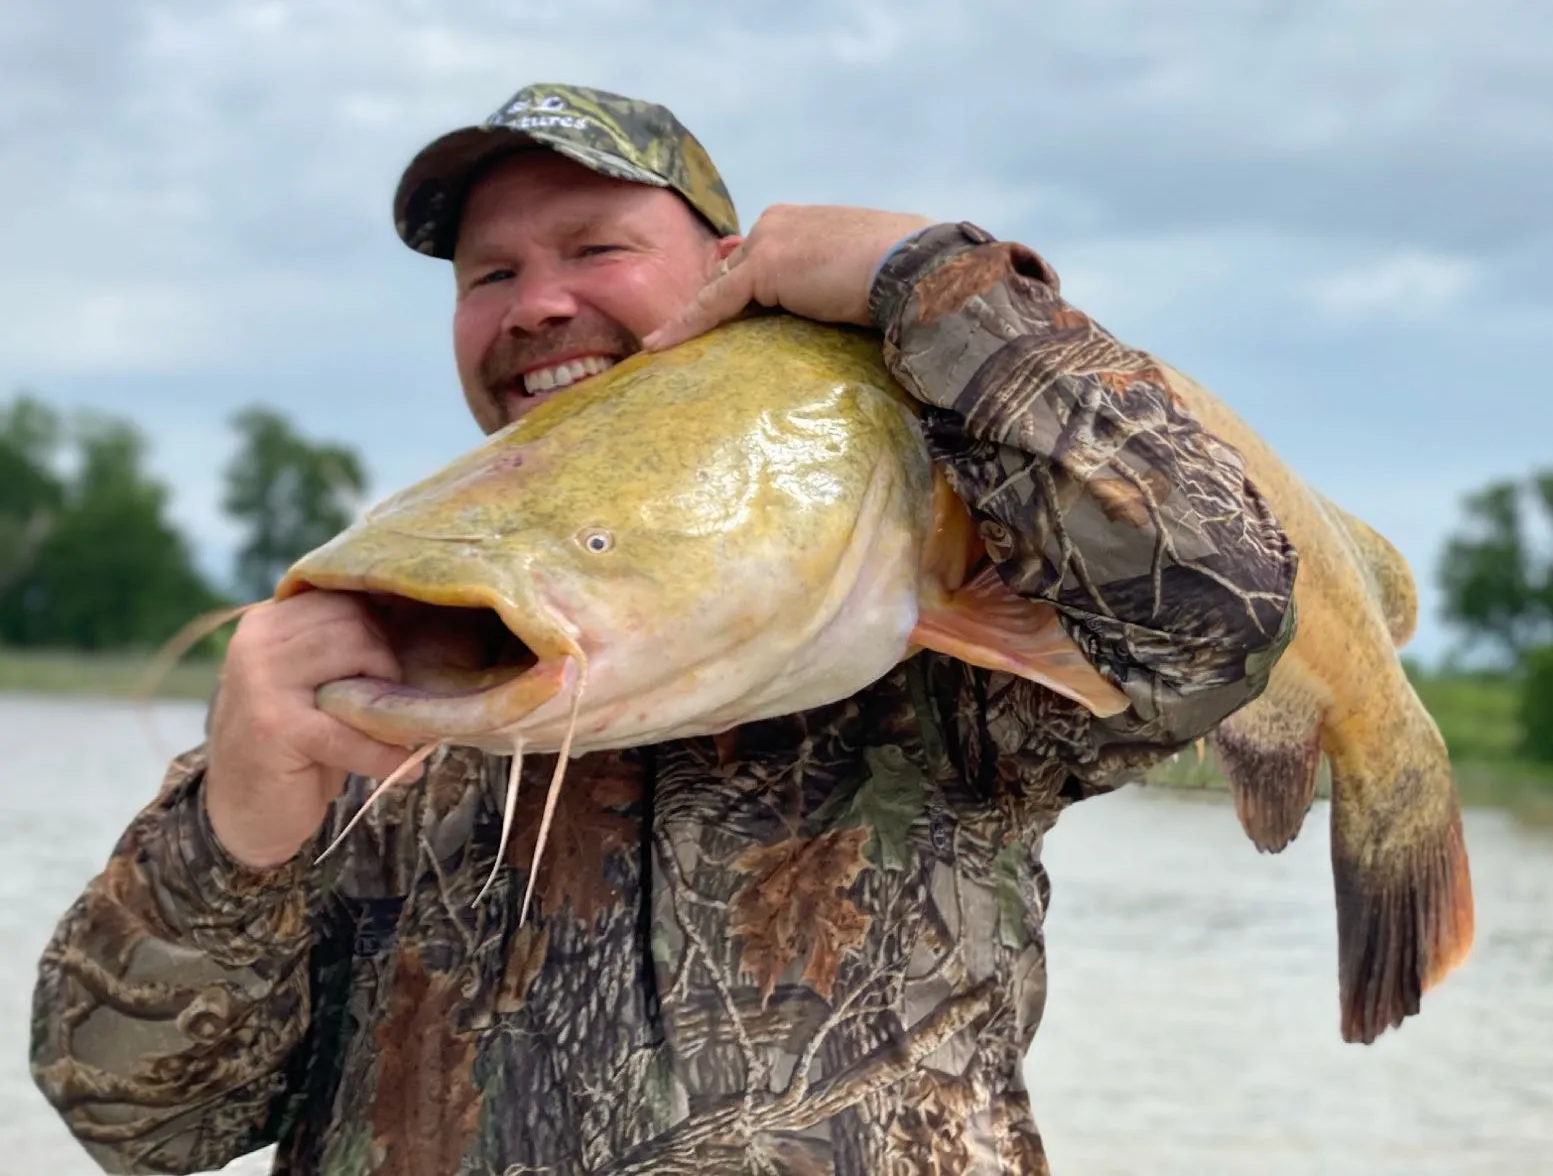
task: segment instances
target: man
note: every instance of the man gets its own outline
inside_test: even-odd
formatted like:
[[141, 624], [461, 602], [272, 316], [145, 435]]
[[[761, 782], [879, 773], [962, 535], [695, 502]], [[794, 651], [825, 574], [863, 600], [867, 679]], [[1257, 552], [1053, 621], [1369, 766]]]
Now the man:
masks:
[[[1292, 633], [1295, 554], [1232, 450], [1204, 432], [1170, 396], [1156, 362], [1122, 346], [1058, 296], [1056, 275], [1036, 254], [970, 227], [856, 209], [773, 208], [742, 238], [724, 185], [698, 142], [663, 108], [575, 86], [528, 86], [486, 123], [442, 137], [411, 162], [395, 199], [399, 233], [411, 247], [452, 262], [457, 288], [453, 346], [468, 407], [488, 432], [646, 345], [663, 347], [759, 303], [826, 320], [876, 325], [894, 373], [925, 404], [928, 437], [1013, 590], [1057, 603], [1088, 656], [1130, 696], [1132, 709], [1107, 720], [1034, 685], [924, 653], [848, 701], [711, 738], [581, 758], [568, 776], [529, 923], [516, 920], [538, 809], [522, 810], [506, 868], [483, 901], [473, 902], [496, 855], [505, 759], [450, 750], [378, 808], [325, 868], [311, 864], [363, 795], [406, 754], [336, 724], [311, 706], [316, 685], [353, 674], [398, 677], [390, 649], [353, 598], [318, 592], [252, 611], [233, 636], [206, 744], [173, 763], [165, 785], [58, 928], [40, 966], [32, 1057], [37, 1083], [100, 1162], [119, 1171], [202, 1171], [275, 1141], [280, 1172], [504, 1173], [1033, 1173], [1047, 1170], [1019, 1073], [1044, 1003], [1042, 836], [1066, 804], [1111, 788], [1197, 738], [1258, 693]], [[533, 756], [522, 796], [541, 795], [550, 766]]]

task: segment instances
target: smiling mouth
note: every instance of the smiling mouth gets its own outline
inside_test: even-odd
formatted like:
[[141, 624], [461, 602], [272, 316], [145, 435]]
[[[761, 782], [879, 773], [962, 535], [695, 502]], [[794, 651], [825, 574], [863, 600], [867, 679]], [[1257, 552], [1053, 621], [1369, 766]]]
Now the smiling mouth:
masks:
[[603, 355], [589, 355], [529, 370], [522, 375], [521, 380], [513, 389], [523, 396], [529, 397], [566, 388], [607, 370], [619, 362], [615, 358]]

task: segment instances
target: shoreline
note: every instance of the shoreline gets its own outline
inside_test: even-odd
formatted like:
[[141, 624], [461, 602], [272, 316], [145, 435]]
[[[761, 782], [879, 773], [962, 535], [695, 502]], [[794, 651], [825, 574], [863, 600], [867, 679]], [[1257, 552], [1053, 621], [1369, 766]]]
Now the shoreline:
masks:
[[[91, 697], [124, 701], [135, 700], [153, 655], [142, 651], [102, 653], [6, 648], [0, 650], [0, 700], [10, 693], [47, 697]], [[1541, 765], [1505, 754], [1497, 747], [1453, 753], [1458, 792], [1463, 805], [1508, 809], [1540, 824], [1553, 824], [1553, 765]], [[1185, 792], [1227, 793], [1227, 783], [1215, 768], [1210, 750], [1200, 763], [1190, 747], [1146, 774], [1145, 785]], [[220, 660], [190, 656], [170, 669], [147, 699], [204, 702], [210, 700], [218, 679]], [[1431, 711], [1448, 738], [1470, 714], [1441, 713], [1438, 706]], [[1483, 697], [1469, 701], [1471, 721], [1476, 719], [1479, 733], [1501, 714], [1483, 714]], [[1448, 682], [1446, 689], [1429, 692], [1443, 700], [1472, 687]], [[1324, 768], [1316, 791], [1319, 798], [1330, 794]]]
[[[154, 657], [146, 652], [90, 652], [7, 648], [0, 649], [0, 697], [11, 693], [65, 697], [77, 696], [127, 700], [138, 698], [141, 679]], [[220, 665], [218, 660], [189, 657], [171, 668], [147, 698], [207, 702], [216, 687]]]
[[[1553, 766], [1515, 759], [1481, 759], [1453, 755], [1452, 764], [1457, 793], [1463, 808], [1480, 807], [1507, 810], [1538, 825], [1553, 825]], [[1182, 792], [1229, 795], [1228, 781], [1216, 770], [1210, 750], [1199, 764], [1194, 750], [1188, 748], [1172, 760], [1155, 767], [1145, 777], [1146, 786]], [[1317, 799], [1330, 799], [1330, 781], [1324, 761], [1318, 777]]]

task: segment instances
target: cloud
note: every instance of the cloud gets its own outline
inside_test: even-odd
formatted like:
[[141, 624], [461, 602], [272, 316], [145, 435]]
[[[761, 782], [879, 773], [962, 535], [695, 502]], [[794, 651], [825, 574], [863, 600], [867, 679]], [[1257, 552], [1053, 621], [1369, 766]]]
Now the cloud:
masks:
[[19, 367], [48, 367], [66, 356], [72, 369], [84, 372], [119, 372], [175, 366], [199, 359], [207, 341], [200, 328], [206, 307], [193, 291], [167, 281], [122, 281], [87, 290], [74, 281], [56, 279], [35, 282], [26, 300], [19, 300], [0, 321], [0, 352]]
[[1309, 285], [1308, 294], [1317, 310], [1345, 323], [1383, 318], [1412, 322], [1429, 321], [1459, 308], [1478, 282], [1482, 267], [1471, 259], [1404, 251], [1365, 265], [1345, 268]]
[[[1059, 268], [1067, 295], [1118, 334], [1207, 380], [1326, 491], [1411, 529], [1389, 503], [1392, 486], [1415, 486], [1437, 516], [1476, 478], [1534, 462], [1548, 397], [1536, 374], [1553, 367], [1553, 306], [1544, 277], [1553, 261], [1553, 17], [1542, 0], [1262, 2], [1115, 0], [1036, 6], [1021, 0], [761, 0], [717, 7], [690, 0], [471, 0], [453, 7], [421, 0], [89, 0], [21, 0], [0, 10], [0, 389], [28, 383], [63, 401], [137, 414], [177, 488], [178, 509], [210, 552], [230, 541], [214, 508], [227, 417], [255, 398], [288, 411], [306, 431], [359, 443], [383, 491], [430, 469], [472, 441], [448, 358], [447, 267], [410, 254], [393, 237], [388, 203], [403, 164], [437, 133], [481, 118], [528, 80], [574, 80], [668, 102], [706, 143], [728, 179], [746, 222], [778, 200], [862, 203], [972, 221], [1037, 248]], [[1421, 576], [1432, 556], [1416, 530]]]

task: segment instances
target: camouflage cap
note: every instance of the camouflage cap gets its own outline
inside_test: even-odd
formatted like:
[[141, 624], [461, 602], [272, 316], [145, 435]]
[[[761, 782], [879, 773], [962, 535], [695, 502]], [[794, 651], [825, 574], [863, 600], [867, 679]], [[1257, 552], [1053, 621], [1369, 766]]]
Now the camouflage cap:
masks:
[[482, 124], [450, 132], [425, 147], [407, 167], [394, 198], [396, 231], [410, 248], [444, 260], [453, 256], [460, 212], [471, 178], [484, 164], [527, 145], [538, 144], [554, 150], [603, 175], [673, 189], [722, 237], [739, 233], [737, 213], [719, 173], [699, 141], [663, 106], [580, 86], [539, 84], [524, 87]]

